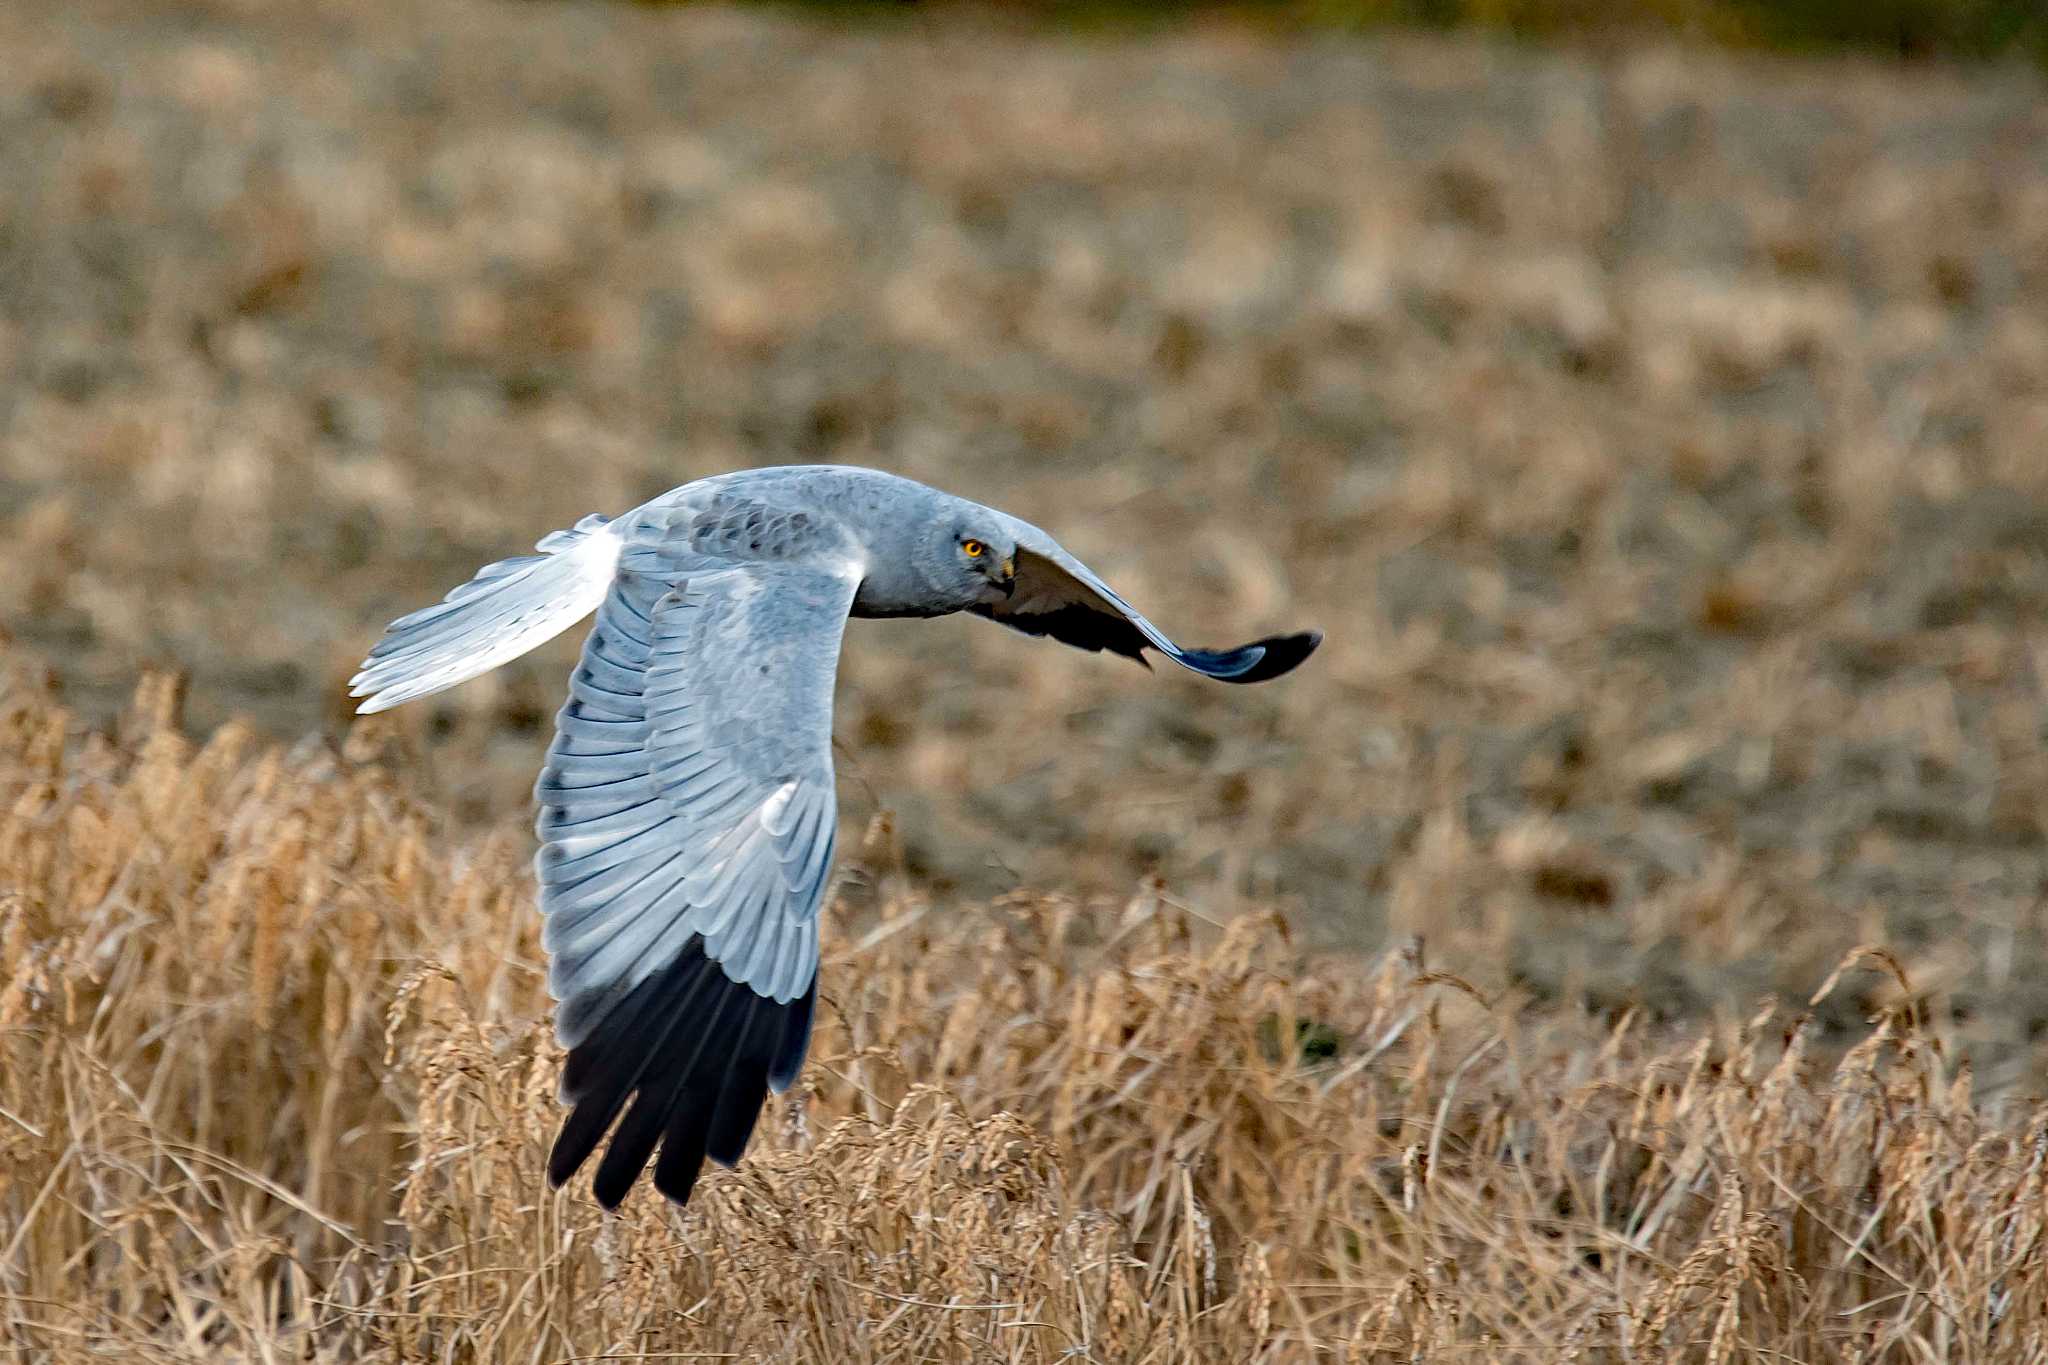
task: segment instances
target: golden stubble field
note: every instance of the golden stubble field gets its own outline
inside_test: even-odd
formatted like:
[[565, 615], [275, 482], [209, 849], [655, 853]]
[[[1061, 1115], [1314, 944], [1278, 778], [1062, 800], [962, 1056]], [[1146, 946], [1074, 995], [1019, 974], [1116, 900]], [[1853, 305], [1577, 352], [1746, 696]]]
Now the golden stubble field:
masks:
[[1835, 1056], [1812, 1009], [1768, 1007], [1726, 1026], [1662, 1027], [1638, 1010], [1611, 1019], [1486, 995], [1408, 945], [1372, 959], [1304, 954], [1269, 914], [1207, 924], [1155, 893], [1093, 907], [1048, 894], [1013, 894], [972, 910], [925, 895], [883, 849], [875, 903], [831, 905], [817, 1037], [804, 1081], [775, 1102], [736, 1174], [712, 1173], [682, 1215], [643, 1188], [616, 1218], [542, 1180], [560, 1058], [547, 1022], [528, 877], [514, 836], [449, 840], [409, 794], [349, 750], [273, 748], [236, 723], [198, 745], [179, 732], [174, 680], [147, 679], [116, 734], [67, 745], [78, 719], [12, 672], [0, 697], [0, 1342], [32, 1359], [529, 1361], [640, 1360], [1132, 1362], [1463, 1359], [2041, 1361], [2048, 1342], [2048, 1104], [1980, 1095], [1891, 954], [1864, 949], [1818, 985], [1813, 1006], [1882, 976], [1903, 996]]
[[[0, 795], [0, 1281], [11, 1339], [60, 1354], [558, 1359], [602, 1350], [830, 1359], [1499, 1356], [2040, 1359], [2048, 858], [2048, 102], [2040, 75], [1641, 51], [1587, 57], [1433, 41], [1273, 40], [1221, 25], [1127, 37], [1038, 35], [959, 16], [850, 28], [755, 11], [449, 3], [114, 5], [0, 8], [0, 631], [9, 637]], [[1243, 691], [1137, 670], [970, 623], [864, 623], [848, 635], [839, 728], [847, 864], [809, 1093], [771, 1111], [761, 1155], [679, 1221], [643, 1199], [615, 1224], [539, 1184], [539, 1143], [555, 1112], [525, 862], [526, 794], [573, 641], [430, 703], [351, 727], [342, 683], [382, 623], [554, 528], [722, 468], [835, 459], [892, 467], [1044, 523], [1180, 636], [1199, 644], [1314, 623], [1330, 641], [1298, 676]], [[150, 667], [188, 675], [182, 721], [170, 706]]]

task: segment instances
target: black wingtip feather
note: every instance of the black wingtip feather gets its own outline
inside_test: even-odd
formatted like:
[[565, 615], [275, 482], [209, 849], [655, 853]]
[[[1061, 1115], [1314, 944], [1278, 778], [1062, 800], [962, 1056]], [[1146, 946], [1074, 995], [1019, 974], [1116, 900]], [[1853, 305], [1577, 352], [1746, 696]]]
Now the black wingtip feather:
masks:
[[1182, 660], [1209, 677], [1234, 684], [1248, 684], [1272, 679], [1290, 672], [1308, 658], [1322, 642], [1323, 636], [1319, 629], [1270, 637], [1228, 650], [1185, 650]]
[[779, 1090], [793, 1080], [807, 1045], [816, 986], [786, 1005], [765, 998], [729, 978], [694, 938], [674, 962], [637, 985], [568, 1056], [563, 1097], [574, 1106], [558, 1134], [548, 1165], [549, 1182], [558, 1188], [574, 1176], [613, 1129], [593, 1181], [593, 1195], [607, 1209], [618, 1208], [660, 1145], [655, 1187], [679, 1205], [688, 1202], [707, 1152], [728, 1166], [742, 1155], [772, 1083]]
[[704, 1148], [706, 1157], [730, 1169], [737, 1164], [749, 1141], [767, 1093], [767, 1077], [772, 1067], [782, 1031], [781, 1009], [766, 999], [757, 999], [750, 1016], [740, 1028], [724, 1082], [715, 1098]]
[[769, 1071], [767, 1079], [771, 1091], [781, 1093], [787, 1090], [796, 1080], [807, 1054], [816, 997], [816, 974], [802, 996], [790, 1003], [783, 1018], [783, 1031], [774, 1064]]

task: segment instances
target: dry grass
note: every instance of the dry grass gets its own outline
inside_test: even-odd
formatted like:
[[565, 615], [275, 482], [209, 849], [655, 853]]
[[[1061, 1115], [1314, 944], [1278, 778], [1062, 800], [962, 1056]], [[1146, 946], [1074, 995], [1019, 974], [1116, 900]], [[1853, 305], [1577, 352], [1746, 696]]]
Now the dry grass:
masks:
[[[712, 1174], [687, 1214], [641, 1192], [617, 1219], [543, 1185], [555, 1070], [524, 868], [506, 840], [448, 835], [360, 756], [311, 744], [283, 753], [233, 725], [194, 745], [175, 729], [175, 686], [147, 680], [114, 738], [92, 737], [17, 670], [0, 690], [0, 1338], [33, 1358], [547, 1360], [630, 1358], [924, 1361], [1439, 1359], [2038, 1361], [2048, 1357], [2048, 1106], [1980, 1101], [1909, 986], [1839, 1061], [1813, 1055], [1808, 1022], [1767, 1007], [1740, 1026], [1677, 1031], [1495, 999], [1399, 950], [1372, 967], [1303, 958], [1271, 916], [1210, 927], [1149, 890], [1121, 908], [1018, 895], [988, 906], [923, 902], [893, 877], [836, 906], [819, 1036], [804, 1086], [776, 1104], [740, 1172]], [[1901, 977], [1894, 959], [1873, 950], [1843, 969]]]

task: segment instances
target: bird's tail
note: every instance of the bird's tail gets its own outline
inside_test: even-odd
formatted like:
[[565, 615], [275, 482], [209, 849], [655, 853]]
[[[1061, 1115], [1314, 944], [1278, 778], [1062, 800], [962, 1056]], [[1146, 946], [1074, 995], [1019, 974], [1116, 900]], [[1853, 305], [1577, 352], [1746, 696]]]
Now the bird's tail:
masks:
[[350, 683], [350, 695], [361, 698], [360, 714], [380, 711], [454, 686], [520, 656], [571, 627], [599, 606], [614, 579], [623, 541], [604, 516], [592, 515], [580, 520], [573, 529], [552, 533], [536, 545], [541, 553], [491, 563], [437, 604], [394, 620]]

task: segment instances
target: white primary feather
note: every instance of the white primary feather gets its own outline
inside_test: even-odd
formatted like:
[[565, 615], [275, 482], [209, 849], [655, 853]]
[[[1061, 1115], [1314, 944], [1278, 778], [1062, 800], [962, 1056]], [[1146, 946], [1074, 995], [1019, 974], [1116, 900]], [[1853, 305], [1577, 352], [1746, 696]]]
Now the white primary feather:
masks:
[[623, 545], [615, 524], [599, 514], [583, 518], [572, 530], [555, 532], [538, 542], [539, 553], [489, 564], [440, 603], [394, 621], [350, 683], [350, 696], [364, 698], [357, 711], [370, 714], [450, 688], [517, 658], [576, 624], [599, 606], [614, 579]]

